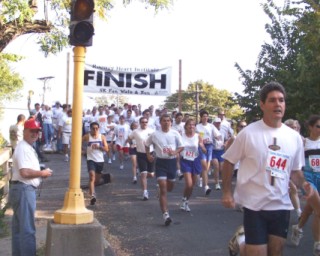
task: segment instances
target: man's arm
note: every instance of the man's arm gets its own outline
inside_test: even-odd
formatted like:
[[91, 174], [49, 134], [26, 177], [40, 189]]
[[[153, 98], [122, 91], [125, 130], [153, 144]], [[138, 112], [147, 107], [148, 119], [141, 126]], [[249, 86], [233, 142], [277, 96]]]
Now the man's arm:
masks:
[[107, 144], [106, 138], [103, 134], [101, 137], [102, 139], [102, 143], [103, 145], [101, 149], [102, 151], [107, 152], [109, 151], [108, 142]]
[[234, 164], [233, 164], [227, 160], [225, 160], [223, 164], [222, 175], [222, 193], [223, 191], [222, 200], [222, 204], [227, 208], [234, 208], [235, 206], [235, 204], [232, 192], [232, 180], [234, 168]]
[[302, 188], [303, 188], [304, 185], [306, 185], [305, 182], [307, 183], [305, 179], [302, 171], [300, 170], [296, 170], [291, 172], [291, 176], [290, 177], [293, 182], [297, 187]]
[[21, 177], [23, 177], [25, 179], [30, 179], [42, 177], [40, 178], [46, 178], [52, 175], [52, 170], [48, 168], [45, 169], [41, 171], [39, 170], [35, 170], [27, 168], [23, 168], [19, 170]]

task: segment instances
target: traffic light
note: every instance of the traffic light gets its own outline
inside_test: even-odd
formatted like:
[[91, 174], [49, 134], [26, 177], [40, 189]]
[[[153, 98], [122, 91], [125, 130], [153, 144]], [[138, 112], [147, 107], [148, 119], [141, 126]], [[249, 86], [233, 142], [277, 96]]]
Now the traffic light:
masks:
[[71, 5], [71, 13], [70, 28], [70, 32], [69, 39], [70, 45], [77, 46], [92, 46], [92, 39], [94, 32], [93, 22], [94, 4], [94, 0], [72, 0]]

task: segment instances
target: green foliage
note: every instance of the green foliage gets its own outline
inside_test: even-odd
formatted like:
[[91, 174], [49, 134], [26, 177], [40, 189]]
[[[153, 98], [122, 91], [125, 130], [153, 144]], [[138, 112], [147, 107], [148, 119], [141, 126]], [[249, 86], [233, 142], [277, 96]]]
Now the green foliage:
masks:
[[41, 49], [45, 54], [46, 58], [49, 54], [50, 53], [55, 54], [62, 51], [63, 49], [69, 45], [68, 38], [65, 34], [60, 31], [56, 29], [53, 29], [50, 33], [46, 33], [46, 34], [39, 38], [38, 44], [39, 44]]
[[6, 141], [6, 140], [0, 132], [0, 150], [8, 145], [8, 141]]
[[286, 118], [294, 118], [302, 121], [307, 118], [310, 114], [318, 113], [320, 106], [318, 98], [320, 91], [320, 74], [318, 70], [320, 62], [320, 48], [319, 44], [320, 36], [320, 26], [319, 5], [311, 0], [303, 0], [295, 2], [287, 0], [282, 8], [278, 7], [272, 0], [268, 0], [262, 7], [270, 19], [271, 23], [265, 26], [267, 32], [270, 36], [271, 42], [267, 42], [263, 45], [256, 64], [256, 69], [252, 71], [248, 70], [244, 71], [237, 63], [236, 66], [240, 74], [245, 87], [243, 95], [237, 94], [236, 96], [241, 107], [245, 109], [249, 121], [255, 119], [256, 116], [261, 116], [261, 112], [259, 108], [259, 89], [266, 83], [272, 81], [277, 81], [285, 86], [287, 93], [287, 100]]
[[0, 13], [0, 24], [4, 24], [11, 21], [16, 21], [19, 25], [23, 25], [26, 19], [27, 20], [31, 20], [35, 13], [34, 12], [28, 5], [28, 1], [14, 0], [3, 0], [2, 2], [1, 0], [2, 9], [1, 7], [2, 11]]
[[[198, 110], [204, 109], [208, 111], [211, 115], [216, 115], [218, 110], [221, 108], [225, 109], [227, 116], [232, 119], [239, 119], [243, 114], [243, 112], [233, 99], [231, 93], [226, 90], [220, 90], [216, 88], [208, 83], [201, 81], [195, 81], [197, 82], [190, 83], [187, 90], [182, 92], [181, 96], [182, 108], [182, 112], [187, 112], [194, 115], [196, 114], [196, 97], [198, 90], [199, 100]], [[171, 110], [175, 109], [178, 105], [178, 92], [167, 97], [164, 106]]]
[[19, 95], [18, 91], [23, 87], [23, 83], [21, 78], [20, 78], [19, 74], [12, 71], [9, 66], [9, 61], [17, 61], [21, 59], [17, 55], [1, 54], [0, 52], [0, 85], [1, 83], [0, 90], [0, 103], [4, 100], [10, 100], [15, 99], [20, 96]]

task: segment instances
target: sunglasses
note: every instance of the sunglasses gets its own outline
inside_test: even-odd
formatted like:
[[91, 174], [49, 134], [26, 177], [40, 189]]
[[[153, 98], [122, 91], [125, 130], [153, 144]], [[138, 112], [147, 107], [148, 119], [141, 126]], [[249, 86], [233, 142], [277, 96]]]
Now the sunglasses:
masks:
[[237, 127], [241, 128], [245, 128], [246, 126], [247, 125], [244, 125], [240, 126]]
[[93, 127], [90, 129], [94, 130], [98, 130], [100, 128], [98, 127]]
[[320, 125], [315, 125], [316, 128], [320, 128]]
[[141, 122], [139, 123], [145, 124], [149, 123], [147, 122]]

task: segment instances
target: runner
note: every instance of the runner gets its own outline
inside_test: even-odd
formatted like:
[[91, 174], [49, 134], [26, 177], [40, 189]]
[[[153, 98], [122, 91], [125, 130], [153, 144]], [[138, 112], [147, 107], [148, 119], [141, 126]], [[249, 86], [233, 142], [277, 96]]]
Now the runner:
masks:
[[160, 193], [159, 197], [160, 207], [163, 214], [163, 218], [166, 226], [170, 225], [172, 220], [169, 214], [167, 202], [167, 192], [171, 192], [174, 187], [174, 185], [176, 174], [176, 157], [183, 149], [182, 139], [180, 134], [176, 131], [170, 128], [172, 122], [170, 116], [167, 114], [163, 114], [160, 119], [161, 130], [155, 132], [147, 139], [146, 144], [146, 149], [147, 157], [150, 162], [153, 162], [155, 159], [150, 150], [150, 146], [153, 145], [154, 147], [157, 159], [155, 168], [158, 185], [159, 185]]
[[182, 201], [180, 205], [180, 209], [189, 212], [191, 211], [189, 205], [189, 199], [192, 194], [193, 188], [197, 181], [197, 175], [201, 174], [201, 160], [200, 156], [199, 151], [206, 152], [206, 149], [201, 138], [200, 138], [199, 134], [195, 133], [195, 121], [192, 119], [188, 119], [185, 124], [185, 131], [182, 135], [182, 142], [184, 146], [183, 150], [180, 154], [180, 162], [181, 170], [183, 174], [185, 181], [185, 185], [183, 193]]
[[[139, 121], [140, 125], [140, 127], [134, 130], [128, 137], [129, 141], [131, 141], [136, 140], [137, 158], [138, 165], [140, 172], [141, 187], [143, 192], [142, 197], [143, 200], [148, 200], [149, 198], [149, 194], [147, 188], [147, 178], [155, 177], [154, 176], [154, 160], [153, 162], [149, 162], [147, 158], [146, 150], [145, 146], [145, 142], [150, 135], [154, 132], [154, 130], [150, 128], [148, 128], [148, 119], [144, 117], [141, 117]], [[150, 149], [150, 154], [153, 154], [153, 147], [151, 144]]]
[[[260, 107], [263, 113], [263, 119], [252, 123], [240, 132], [230, 147], [222, 157], [225, 159], [222, 172], [223, 188], [222, 204], [228, 208], [235, 208], [235, 202], [243, 206], [244, 212], [245, 252], [247, 256], [256, 255], [282, 255], [287, 235], [290, 217], [290, 212], [293, 208], [290, 200], [288, 188], [290, 177], [295, 184], [306, 189], [306, 195], [311, 196], [314, 192], [313, 188], [305, 181], [301, 169], [304, 164], [303, 149], [302, 141], [299, 134], [281, 122], [285, 112], [285, 91], [282, 85], [275, 82], [271, 82], [263, 87], [260, 92]], [[239, 160], [240, 162], [234, 198], [232, 194], [232, 181], [234, 166]], [[230, 255], [237, 255], [238, 251], [230, 251]], [[229, 246], [230, 249], [239, 249], [239, 246]], [[234, 238], [235, 242], [240, 241]]]
[[104, 159], [103, 152], [108, 152], [108, 145], [106, 141], [105, 136], [99, 132], [99, 124], [96, 122], [92, 122], [90, 125], [90, 132], [82, 137], [82, 142], [87, 144], [86, 147], [87, 166], [89, 174], [89, 193], [91, 197], [90, 200], [90, 204], [93, 205], [96, 203], [96, 199], [95, 186], [111, 182], [111, 178], [110, 174], [102, 174], [104, 163]]

